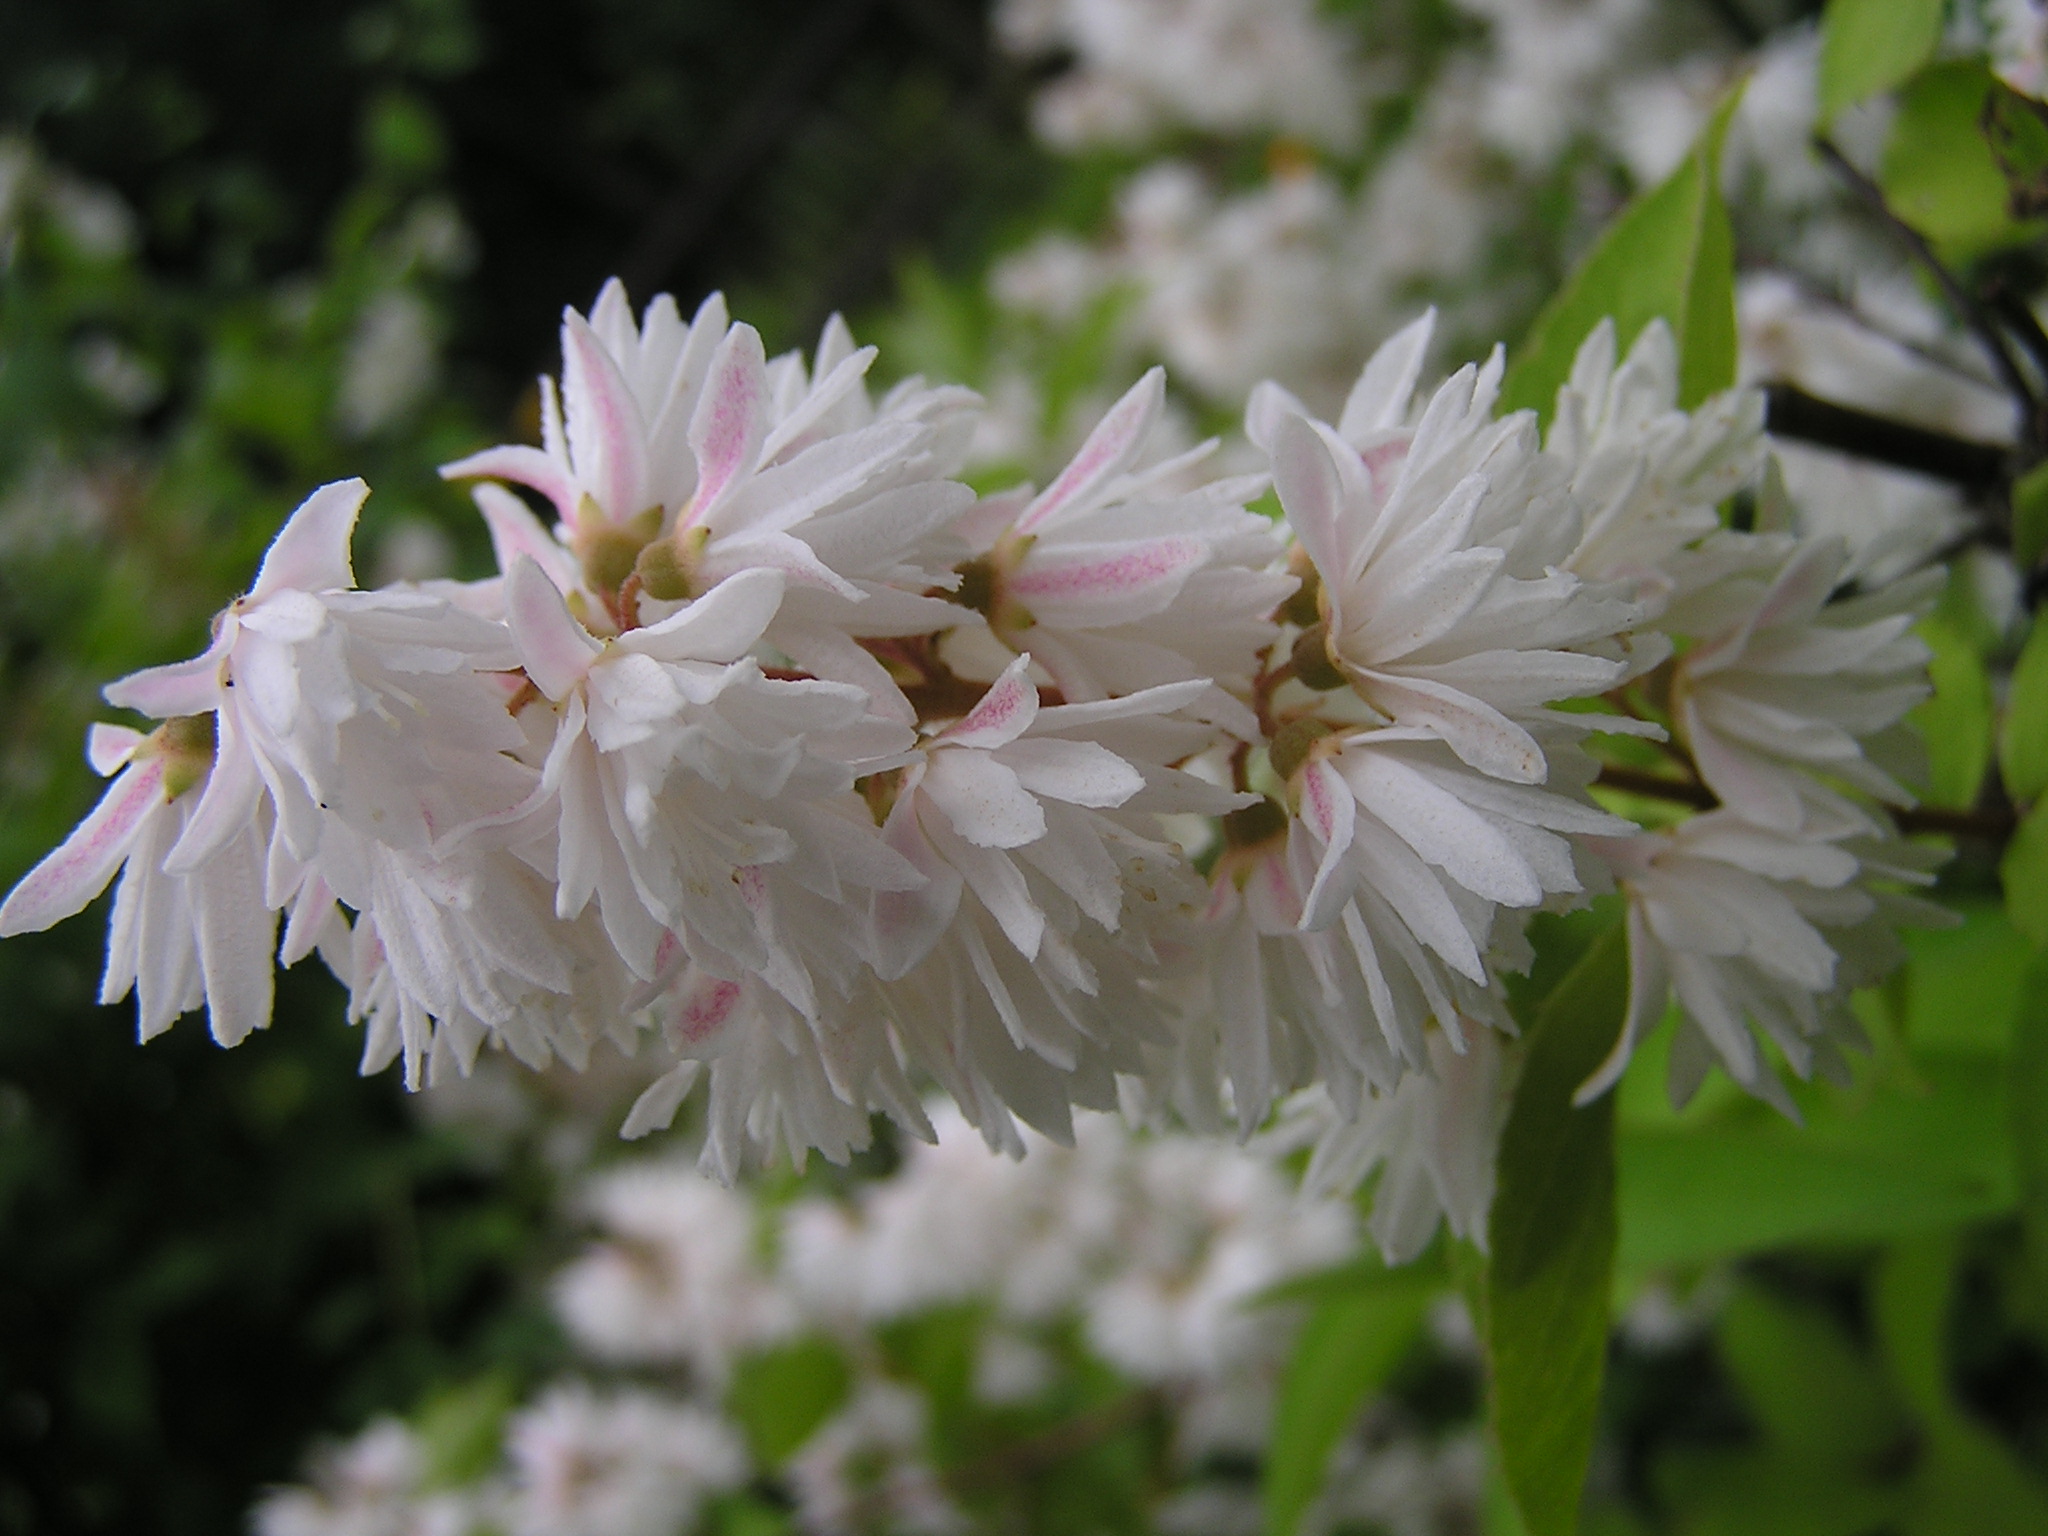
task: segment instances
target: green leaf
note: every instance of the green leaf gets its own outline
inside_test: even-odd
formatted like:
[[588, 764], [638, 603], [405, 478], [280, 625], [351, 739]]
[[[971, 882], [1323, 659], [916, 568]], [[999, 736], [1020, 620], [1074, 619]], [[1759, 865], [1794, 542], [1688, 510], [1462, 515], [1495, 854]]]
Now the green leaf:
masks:
[[1623, 1133], [1619, 1143], [1620, 1266], [1631, 1274], [1805, 1243], [1880, 1240], [2002, 1214], [2016, 1201], [2003, 1086], [2004, 1064], [1998, 1058], [1942, 1057], [1922, 1063], [1923, 1087], [1887, 1089], [1857, 1103], [1835, 1089], [1808, 1095], [1809, 1125], [1803, 1129], [1778, 1120]]
[[2037, 233], [2039, 224], [2016, 224], [2009, 211], [2009, 184], [1981, 127], [1994, 78], [1980, 61], [1942, 63], [1920, 72], [1901, 94], [1899, 108], [1883, 157], [1878, 180], [1894, 213], [1930, 239], [1947, 260], [1966, 262]]
[[1922, 1423], [1922, 1442], [1902, 1527], [1907, 1536], [1937, 1536], [1966, 1531], [1975, 1536], [2034, 1536], [2048, 1528], [2048, 1493], [2025, 1472], [2008, 1447], [1963, 1410], [1950, 1394], [1946, 1339], [1953, 1304], [1958, 1242], [1953, 1234], [1943, 1234], [1894, 1247], [1879, 1269], [1873, 1296], [1873, 1321], [1897, 1387]]
[[1736, 354], [1732, 229], [1719, 186], [1720, 151], [1740, 91], [1730, 94], [1711, 119], [1690, 155], [1662, 185], [1639, 197], [1618, 218], [1539, 315], [1506, 376], [1503, 387], [1504, 409], [1534, 408], [1547, 419], [1580, 345], [1602, 318], [1613, 318], [1619, 346], [1626, 349], [1649, 321], [1661, 317], [1670, 325], [1680, 353], [1680, 403], [1688, 408], [1734, 383]]
[[2015, 481], [2011, 491], [2014, 560], [2022, 572], [2031, 572], [2039, 565], [2044, 553], [2048, 553], [2048, 462], [2042, 462]]
[[2027, 975], [2016, 1014], [2010, 1067], [2011, 1120], [2025, 1249], [2034, 1278], [2032, 1305], [2037, 1325], [2048, 1325], [2048, 955], [2037, 959]]
[[2048, 790], [2048, 620], [2037, 620], [2013, 671], [1999, 753], [2001, 775], [2008, 796], [2021, 803], [2032, 802]]
[[2048, 796], [2043, 796], [2023, 821], [2007, 846], [2000, 865], [2000, 878], [2004, 889], [2007, 913], [2014, 927], [2038, 948], [2048, 948]]
[[1725, 1305], [1718, 1328], [1719, 1354], [1766, 1438], [1810, 1473], [1826, 1469], [1852, 1470], [1875, 1462], [1898, 1441], [1905, 1427], [1899, 1407], [1876, 1363], [1858, 1348], [1833, 1312], [1817, 1302], [1792, 1300], [1752, 1283], [1743, 1283]]
[[1975, 805], [1990, 760], [1994, 711], [1989, 678], [1980, 655], [1964, 637], [1938, 620], [1928, 619], [1918, 627], [1933, 653], [1929, 670], [1935, 694], [1914, 709], [1910, 718], [1925, 740], [1928, 752], [1927, 800], [1937, 805], [1963, 809]]
[[1429, 1275], [1392, 1271], [1349, 1293], [1325, 1296], [1304, 1323], [1282, 1382], [1263, 1472], [1266, 1536], [1291, 1536], [1323, 1484], [1331, 1453], [1370, 1396], [1379, 1390], [1414, 1341], [1432, 1297], [1441, 1289], [1441, 1281]]
[[1568, 1536], [1576, 1527], [1604, 1371], [1616, 1233], [1613, 1094], [1575, 1108], [1572, 1097], [1613, 1047], [1625, 1009], [1629, 964], [1624, 931], [1618, 924], [1603, 934], [1545, 1001], [1528, 1036], [1526, 1057], [1497, 1156], [1497, 1191], [1490, 1216], [1485, 1322], [1492, 1379], [1492, 1414], [1505, 1477], [1531, 1536]]
[[508, 1372], [499, 1372], [436, 1392], [416, 1415], [415, 1428], [428, 1460], [427, 1482], [433, 1486], [461, 1486], [482, 1477], [497, 1461], [501, 1452], [504, 1423], [519, 1401], [519, 1382]]
[[2030, 943], [2012, 927], [2000, 904], [1980, 897], [1957, 897], [1945, 903], [1964, 919], [1955, 927], [1910, 931], [1903, 935], [1911, 959], [1902, 974], [1905, 1000], [1901, 1023], [1915, 1053], [1970, 1054], [2003, 1058], [2010, 1044], [2014, 1017], [2021, 1000], [2025, 975], [2033, 959]]
[[839, 1349], [820, 1337], [794, 1339], [741, 1360], [727, 1393], [726, 1410], [742, 1427], [757, 1461], [773, 1468], [803, 1444], [825, 1419], [845, 1401], [851, 1386], [851, 1372]]
[[1941, 36], [1944, 0], [1829, 0], [1824, 16], [1819, 71], [1819, 95], [1822, 122], [1831, 122], [1842, 110], [1905, 81], [1930, 57]]

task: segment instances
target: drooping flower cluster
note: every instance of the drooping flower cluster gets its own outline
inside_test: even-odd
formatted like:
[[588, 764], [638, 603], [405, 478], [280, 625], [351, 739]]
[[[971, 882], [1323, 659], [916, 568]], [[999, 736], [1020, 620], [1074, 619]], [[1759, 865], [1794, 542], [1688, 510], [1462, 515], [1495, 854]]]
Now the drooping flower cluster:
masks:
[[[1211, 444], [1159, 457], [1164, 380], [1148, 374], [1044, 487], [980, 497], [953, 478], [974, 430], [975, 397], [914, 378], [874, 397], [872, 351], [834, 320], [810, 363], [771, 359], [713, 297], [687, 323], [665, 295], [637, 320], [610, 284], [588, 317], [564, 316], [561, 381], [543, 380], [541, 445], [493, 447], [445, 468], [478, 481], [499, 568], [488, 580], [356, 588], [349, 553], [359, 481], [319, 490], [282, 533], [201, 656], [112, 685], [107, 697], [161, 723], [98, 729], [92, 760], [115, 781], [97, 810], [0, 907], [0, 932], [76, 913], [117, 875], [104, 997], [137, 996], [145, 1036], [206, 1005], [225, 1044], [268, 1022], [272, 953], [288, 964], [318, 949], [366, 1026], [365, 1066], [401, 1059], [412, 1083], [466, 1071], [484, 1047], [581, 1066], [598, 1043], [657, 1039], [671, 1061], [627, 1118], [628, 1134], [664, 1127], [707, 1077], [706, 1165], [730, 1176], [777, 1146], [843, 1160], [881, 1112], [929, 1136], [923, 1098], [935, 1084], [992, 1145], [1022, 1153], [1020, 1123], [1071, 1140], [1074, 1107], [1156, 1103], [1248, 1137], [1284, 1095], [1316, 1086], [1330, 1138], [1318, 1176], [1379, 1165], [1389, 1253], [1411, 1253], [1443, 1212], [1481, 1239], [1491, 1150], [1512, 1065], [1501, 975], [1526, 964], [1528, 919], [1618, 884], [1629, 903], [1637, 984], [1627, 1026], [1597, 1092], [1676, 993], [1687, 1017], [1673, 1071], [1683, 1091], [1717, 1058], [1741, 1083], [1777, 1098], [1752, 1025], [1801, 1073], [1838, 1061], [1852, 948], [1856, 981], [1884, 963], [1883, 935], [1924, 876], [1883, 808], [1908, 801], [1903, 713], [1924, 693], [1925, 652], [1910, 633], [1928, 577], [1848, 595], [1838, 542], [1799, 536], [1775, 479], [1762, 483], [1758, 532], [1725, 527], [1718, 508], [1762, 475], [1761, 406], [1754, 392], [1679, 409], [1669, 334], [1653, 323], [1620, 360], [1609, 325], [1587, 338], [1546, 439], [1531, 414], [1498, 412], [1500, 353], [1421, 388], [1432, 318], [1405, 328], [1365, 366], [1334, 424], [1272, 384], [1254, 390], [1245, 420], [1283, 519], [1251, 511], [1266, 475], [1216, 475]], [[1649, 830], [1617, 812], [1719, 805], [1695, 822]]]

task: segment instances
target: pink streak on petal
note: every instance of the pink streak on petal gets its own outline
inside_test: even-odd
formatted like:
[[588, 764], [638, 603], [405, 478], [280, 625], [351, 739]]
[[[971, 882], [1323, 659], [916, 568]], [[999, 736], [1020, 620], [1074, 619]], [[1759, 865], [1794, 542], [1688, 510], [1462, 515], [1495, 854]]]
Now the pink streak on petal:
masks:
[[1039, 701], [1036, 687], [1025, 673], [1030, 660], [1027, 654], [1015, 660], [993, 684], [967, 715], [940, 734], [939, 740], [951, 745], [991, 750], [1018, 738], [1038, 714]]
[[751, 326], [734, 326], [714, 355], [700, 401], [690, 423], [688, 439], [697, 458], [698, 475], [693, 522], [703, 522], [706, 513], [752, 467], [767, 430], [767, 386], [765, 356], [758, 333]]
[[0, 937], [43, 930], [81, 910], [102, 891], [128, 853], [145, 817], [161, 802], [166, 761], [158, 756], [125, 770], [69, 837], [26, 875], [0, 907]]
[[589, 324], [572, 310], [565, 311], [562, 333], [570, 454], [575, 474], [613, 522], [622, 522], [643, 510], [646, 500], [646, 430], [626, 379]]
[[1020, 533], [1031, 533], [1065, 506], [1128, 467], [1139, 451], [1163, 402], [1164, 370], [1154, 367], [1106, 414], [1057, 480], [1020, 515], [1014, 527]]
[[443, 479], [490, 478], [527, 486], [547, 496], [565, 521], [573, 515], [577, 499], [577, 489], [564, 463], [542, 450], [526, 445], [501, 445], [441, 466], [439, 473]]
[[673, 1044], [699, 1044], [719, 1031], [735, 1012], [743, 991], [739, 983], [719, 978], [705, 978], [694, 985], [685, 993], [672, 1019], [668, 1033]]
[[369, 488], [361, 478], [353, 478], [321, 486], [294, 511], [271, 545], [248, 596], [255, 601], [284, 590], [312, 592], [350, 589], [355, 585], [349, 549], [354, 525]]
[[1152, 541], [1108, 559], [1034, 564], [1027, 559], [1024, 567], [1006, 582], [1009, 592], [1028, 604], [1032, 598], [1078, 600], [1126, 595], [1179, 575], [1203, 561], [1207, 546], [1197, 540], [1168, 538]]
[[549, 700], [559, 702], [578, 686], [603, 648], [569, 613], [563, 596], [532, 558], [520, 557], [506, 579], [507, 620], [530, 680]]
[[475, 487], [471, 495], [487, 525], [500, 573], [508, 573], [521, 555], [531, 558], [560, 590], [568, 591], [576, 585], [576, 571], [572, 555], [546, 530], [524, 501], [499, 486], [487, 484]]

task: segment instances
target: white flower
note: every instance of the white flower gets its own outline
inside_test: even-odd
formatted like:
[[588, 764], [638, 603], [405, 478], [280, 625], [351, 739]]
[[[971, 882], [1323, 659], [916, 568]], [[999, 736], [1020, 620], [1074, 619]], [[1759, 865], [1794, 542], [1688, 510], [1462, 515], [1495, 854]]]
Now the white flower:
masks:
[[1278, 635], [1269, 614], [1294, 589], [1294, 579], [1270, 569], [1282, 554], [1282, 541], [1271, 522], [1243, 508], [1263, 486], [1259, 477], [1236, 477], [1185, 488], [1178, 483], [1214, 444], [1143, 470], [1137, 467], [1164, 405], [1164, 374], [1154, 368], [1106, 414], [1074, 458], [1046, 489], [1018, 508], [1016, 496], [985, 501], [961, 525], [975, 552], [957, 597], [985, 613], [993, 633], [1016, 652], [1028, 652], [1070, 702], [1094, 701], [1197, 678], [1218, 684], [1205, 696], [1222, 721], [1248, 735], [1256, 725], [1230, 695], [1247, 693], [1258, 654]]
[[1319, 1091], [1304, 1095], [1290, 1107], [1274, 1139], [1279, 1146], [1314, 1137], [1314, 1151], [1303, 1182], [1306, 1190], [1326, 1194], [1355, 1190], [1376, 1167], [1383, 1169], [1373, 1194], [1370, 1232], [1388, 1263], [1404, 1263], [1421, 1254], [1442, 1222], [1454, 1236], [1485, 1248], [1499, 1138], [1506, 1119], [1511, 1079], [1507, 1044], [1497, 1029], [1472, 1027], [1460, 1046], [1443, 1029], [1429, 1034], [1427, 1071], [1407, 1074], [1392, 1090], [1377, 1091], [1353, 1113], [1341, 1113]]
[[675, 1404], [652, 1393], [631, 1391], [602, 1396], [583, 1386], [562, 1384], [512, 1419], [505, 1433], [517, 1488], [506, 1501], [505, 1518], [512, 1536], [684, 1536], [694, 1529], [707, 1496], [738, 1486], [747, 1475], [748, 1459], [735, 1429], [704, 1408]]
[[1612, 587], [1589, 585], [1559, 569], [1529, 578], [1511, 573], [1508, 551], [1486, 540], [1498, 530], [1555, 519], [1564, 500], [1556, 471], [1539, 455], [1533, 418], [1522, 412], [1496, 422], [1491, 415], [1503, 364], [1498, 351], [1483, 370], [1469, 365], [1440, 387], [1412, 426], [1409, 405], [1434, 320], [1428, 314], [1380, 348], [1358, 379], [1337, 428], [1311, 420], [1279, 390], [1265, 385], [1249, 407], [1248, 428], [1273, 454], [1276, 486], [1291, 527], [1316, 568], [1328, 659], [1380, 719], [1438, 735], [1469, 765], [1492, 777], [1521, 785], [1543, 783], [1546, 758], [1528, 726], [1553, 701], [1599, 694], [1629, 671], [1612, 639], [1639, 619], [1640, 609]]
[[257, 1536], [467, 1536], [481, 1525], [483, 1512], [466, 1492], [427, 1492], [428, 1459], [416, 1436], [398, 1420], [384, 1419], [374, 1423], [350, 1441], [315, 1459], [313, 1487], [280, 1489], [265, 1496], [252, 1512], [251, 1523]]
[[972, 1529], [965, 1515], [953, 1502], [928, 1457], [925, 1399], [908, 1388], [877, 1377], [859, 1383], [849, 1403], [837, 1412], [791, 1457], [786, 1469], [797, 1503], [798, 1527], [814, 1536], [840, 1536], [869, 1529], [912, 1536], [949, 1536]]
[[1678, 409], [1678, 358], [1670, 329], [1660, 317], [1644, 327], [1618, 367], [1614, 323], [1604, 318], [1579, 346], [1567, 384], [1560, 387], [1545, 450], [1570, 467], [1572, 496], [1584, 511], [1577, 544], [1557, 562], [1584, 579], [1633, 579], [1651, 595], [1669, 583], [1662, 566], [1681, 549], [1720, 528], [1719, 504], [1754, 480], [1762, 464], [1764, 400], [1760, 390], [1740, 389], [1723, 392], [1690, 413]]
[[1751, 1025], [1763, 1032], [1802, 1078], [1818, 1070], [1838, 1081], [1848, 1081], [1840, 1046], [1864, 1044], [1860, 1029], [1836, 995], [1838, 957], [1823, 929], [1854, 928], [1875, 914], [1876, 902], [1857, 882], [1863, 869], [1856, 855], [1844, 846], [1758, 826], [1727, 810], [1695, 817], [1668, 831], [1597, 843], [1626, 899], [1631, 975], [1627, 1014], [1614, 1050], [1577, 1094], [1583, 1102], [1617, 1082], [1640, 1039], [1661, 1021], [1673, 996], [1685, 1013], [1672, 1047], [1669, 1087], [1674, 1104], [1688, 1100], [1715, 1058], [1744, 1088], [1794, 1116], [1791, 1099], [1761, 1053]]
[[1718, 534], [1672, 566], [1687, 591], [1661, 622], [1697, 641], [1677, 662], [1671, 687], [1677, 726], [1706, 783], [1725, 806], [1753, 823], [1785, 833], [1831, 837], [1879, 830], [1873, 814], [1836, 785], [1899, 807], [1914, 803], [1897, 775], [1915, 775], [1914, 742], [1901, 721], [1930, 691], [1927, 647], [1911, 631], [1937, 594], [1943, 573], [1928, 571], [1865, 594], [1836, 598], [1848, 557], [1840, 540]]
[[627, 1364], [687, 1364], [698, 1382], [719, 1390], [742, 1353], [785, 1336], [798, 1325], [790, 1300], [762, 1265], [757, 1216], [749, 1199], [677, 1164], [646, 1160], [602, 1175], [582, 1196], [603, 1237], [558, 1275], [553, 1288], [555, 1307], [576, 1343], [602, 1361]]

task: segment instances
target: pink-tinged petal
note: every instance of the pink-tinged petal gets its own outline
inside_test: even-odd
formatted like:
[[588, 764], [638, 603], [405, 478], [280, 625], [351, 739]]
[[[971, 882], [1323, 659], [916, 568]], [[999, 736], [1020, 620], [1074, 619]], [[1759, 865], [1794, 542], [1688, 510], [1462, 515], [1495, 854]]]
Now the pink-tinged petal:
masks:
[[702, 1071], [702, 1062], [686, 1061], [678, 1065], [659, 1078], [637, 1098], [619, 1131], [621, 1139], [634, 1140], [669, 1127]]
[[505, 445], [484, 450], [440, 467], [440, 477], [449, 480], [486, 477], [527, 486], [548, 497], [565, 521], [574, 515], [579, 490], [564, 462], [542, 450], [526, 445]]
[[588, 323], [571, 309], [564, 312], [562, 336], [569, 458], [578, 482], [595, 496], [602, 510], [613, 522], [623, 522], [645, 509], [648, 501], [646, 426], [624, 375]]
[[1040, 621], [1065, 627], [1122, 624], [1153, 616], [1168, 607], [1189, 578], [1208, 558], [1208, 546], [1200, 539], [1162, 538], [1104, 549], [1035, 547], [1005, 584], [1007, 594], [1024, 604]]
[[1015, 740], [1029, 727], [1039, 711], [1038, 691], [1026, 673], [1031, 659], [1025, 654], [1011, 663], [966, 716], [940, 733], [939, 741], [950, 745], [990, 750]]
[[631, 631], [618, 642], [619, 648], [671, 663], [690, 661], [729, 663], [746, 654], [773, 620], [781, 604], [786, 582], [781, 572], [758, 567], [739, 572], [711, 588], [708, 593], [658, 623]]
[[45, 929], [83, 909], [103, 890], [130, 851], [150, 811], [163, 804], [164, 758], [152, 757], [121, 772], [95, 807], [64, 842], [31, 870], [0, 905], [0, 938]]
[[355, 585], [349, 548], [355, 522], [370, 488], [358, 477], [321, 486], [294, 511], [269, 548], [248, 598], [257, 601], [280, 591], [315, 592], [350, 589]]
[[664, 1024], [664, 1036], [676, 1050], [703, 1049], [719, 1035], [738, 1013], [743, 999], [743, 988], [740, 982], [700, 973], [688, 980], [678, 993], [673, 1010]]
[[1332, 889], [1355, 837], [1356, 806], [1350, 789], [1330, 762], [1318, 761], [1309, 763], [1299, 776], [1298, 818], [1323, 843], [1323, 850], [1313, 884], [1304, 901], [1303, 928], [1327, 926], [1342, 895]]
[[516, 561], [506, 580], [507, 620], [529, 679], [549, 700], [558, 702], [575, 689], [604, 648], [569, 612], [563, 595], [533, 559], [524, 556]]
[[220, 668], [232, 640], [230, 623], [205, 653], [190, 660], [142, 670], [107, 685], [101, 695], [111, 704], [159, 719], [211, 713], [218, 707], [221, 695]]
[[901, 795], [882, 832], [883, 842], [924, 876], [924, 885], [913, 890], [877, 892], [872, 909], [872, 934], [875, 971], [884, 981], [900, 979], [924, 959], [952, 924], [964, 887], [960, 875], [933, 850], [918, 827], [914, 792]]
[[1369, 435], [1402, 426], [1434, 331], [1436, 312], [1433, 307], [1382, 344], [1365, 367], [1349, 395], [1338, 424], [1339, 434], [1347, 441], [1360, 446]]
[[1035, 798], [1021, 785], [1015, 773], [984, 752], [957, 749], [940, 751], [932, 755], [919, 790], [967, 842], [983, 848], [1016, 848], [1035, 841], [1046, 834], [1045, 814]]
[[180, 836], [162, 861], [166, 875], [188, 876], [215, 857], [247, 829], [256, 816], [265, 788], [254, 756], [239, 734], [237, 718], [232, 711], [218, 715], [215, 761], [198, 800]]
[[1347, 565], [1342, 531], [1346, 509], [1343, 483], [1327, 443], [1305, 418], [1289, 416], [1278, 425], [1273, 450], [1274, 486], [1290, 526], [1324, 581], [1324, 590], [1334, 610]]
[[1055, 518], [1063, 508], [1082, 501], [1110, 479], [1130, 468], [1142, 449], [1164, 401], [1164, 370], [1156, 367], [1148, 371], [1105, 415], [1067, 467], [1019, 516], [1014, 527], [1020, 533], [1033, 533]]
[[768, 429], [768, 383], [765, 355], [759, 335], [750, 325], [734, 325], [716, 351], [686, 435], [698, 463], [692, 522], [698, 522], [755, 467]]
[[128, 763], [136, 748], [146, 739], [143, 734], [127, 727], [97, 722], [89, 727], [87, 742], [87, 758], [94, 771], [103, 777], [111, 776]]
[[500, 574], [507, 574], [522, 555], [533, 560], [560, 591], [568, 592], [577, 586], [578, 574], [573, 557], [546, 529], [522, 499], [498, 485], [486, 484], [473, 488], [472, 497], [486, 523]]
[[1071, 804], [1095, 808], [1112, 808], [1123, 804], [1144, 788], [1144, 776], [1121, 756], [1094, 742], [1036, 738], [1017, 741], [1003, 749], [1000, 760], [1029, 792]]

